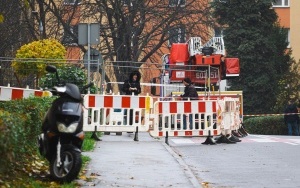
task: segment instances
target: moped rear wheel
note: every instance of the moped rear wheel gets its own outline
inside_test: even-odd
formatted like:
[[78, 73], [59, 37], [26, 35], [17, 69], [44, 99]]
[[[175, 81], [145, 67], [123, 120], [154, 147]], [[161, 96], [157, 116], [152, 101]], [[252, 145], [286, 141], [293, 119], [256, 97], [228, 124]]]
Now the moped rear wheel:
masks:
[[50, 173], [54, 180], [62, 182], [70, 182], [77, 178], [78, 174], [79, 174], [82, 164], [81, 153], [77, 151], [73, 150], [66, 150], [61, 152], [61, 165], [57, 166], [57, 159], [56, 157], [51, 161], [50, 166]]

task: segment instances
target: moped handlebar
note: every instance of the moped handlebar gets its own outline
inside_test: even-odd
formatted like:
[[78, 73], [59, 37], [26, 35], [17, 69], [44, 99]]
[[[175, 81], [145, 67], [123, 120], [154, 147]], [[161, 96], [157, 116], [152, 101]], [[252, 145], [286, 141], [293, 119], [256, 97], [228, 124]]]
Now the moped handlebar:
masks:
[[94, 84], [95, 83], [91, 82], [90, 83], [82, 87], [81, 91], [83, 91], [93, 86]]

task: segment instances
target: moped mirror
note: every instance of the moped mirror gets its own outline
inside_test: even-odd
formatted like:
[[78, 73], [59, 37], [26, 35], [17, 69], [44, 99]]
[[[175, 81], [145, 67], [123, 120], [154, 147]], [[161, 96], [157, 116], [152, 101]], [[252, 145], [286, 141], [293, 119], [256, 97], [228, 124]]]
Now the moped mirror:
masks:
[[58, 73], [56, 67], [52, 65], [47, 65], [46, 67], [46, 71], [52, 73], [56, 73], [56, 77], [58, 81], [59, 84], [60, 82], [60, 81]]
[[57, 70], [55, 66], [51, 65], [47, 65], [46, 67], [46, 71], [51, 73], [55, 73]]

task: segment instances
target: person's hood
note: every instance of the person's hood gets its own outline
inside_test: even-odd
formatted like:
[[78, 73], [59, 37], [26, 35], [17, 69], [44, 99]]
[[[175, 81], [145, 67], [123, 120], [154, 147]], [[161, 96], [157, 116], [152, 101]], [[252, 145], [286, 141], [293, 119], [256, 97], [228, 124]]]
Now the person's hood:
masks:
[[136, 75], [137, 75], [137, 81], [139, 82], [141, 78], [141, 75], [139, 71], [135, 71], [131, 73], [129, 79], [131, 83], [133, 80], [133, 76]]

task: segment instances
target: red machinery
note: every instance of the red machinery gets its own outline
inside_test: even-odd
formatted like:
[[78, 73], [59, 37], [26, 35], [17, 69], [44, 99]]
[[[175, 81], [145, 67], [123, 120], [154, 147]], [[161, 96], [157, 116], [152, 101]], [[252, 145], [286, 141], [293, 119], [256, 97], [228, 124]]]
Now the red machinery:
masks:
[[225, 55], [224, 43], [222, 37], [214, 37], [208, 42], [204, 45], [201, 44], [201, 37], [193, 37], [186, 43], [173, 43], [171, 47], [170, 54], [167, 54], [168, 58], [164, 57], [163, 60], [165, 65], [168, 65], [164, 71], [164, 76], [169, 75], [169, 83], [180, 82], [186, 77], [189, 77], [195, 85], [203, 85], [208, 83], [215, 84], [226, 78], [239, 76], [240, 69], [239, 66], [239, 58], [226, 58], [222, 63], [221, 57]]

